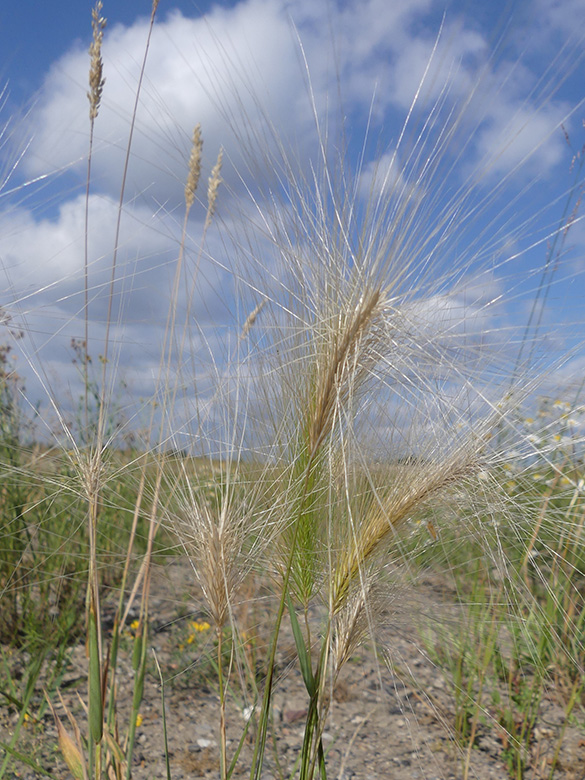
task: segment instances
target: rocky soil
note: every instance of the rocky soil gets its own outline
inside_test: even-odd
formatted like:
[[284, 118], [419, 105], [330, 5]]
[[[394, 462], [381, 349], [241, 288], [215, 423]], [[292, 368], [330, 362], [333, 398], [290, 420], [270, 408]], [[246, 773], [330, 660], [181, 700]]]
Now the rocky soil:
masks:
[[[468, 777], [480, 780], [505, 780], [510, 777], [505, 764], [506, 734], [479, 722], [474, 748], [467, 754], [454, 739], [455, 699], [448, 674], [440, 671], [429, 658], [428, 644], [422, 644], [415, 616], [421, 609], [390, 610], [382, 639], [389, 650], [386, 664], [372, 648], [361, 648], [348, 663], [333, 698], [323, 738], [330, 780], [376, 780], [383, 777], [398, 780], [458, 780], [465, 777], [465, 765], [468, 760]], [[151, 600], [153, 646], [165, 679], [170, 764], [172, 780], [218, 777], [218, 694], [213, 682], [212, 631], [206, 631], [199, 605], [194, 599], [188, 563], [177, 559], [156, 573]], [[299, 669], [293, 664], [293, 637], [284, 630], [279, 655], [273, 726], [263, 776], [267, 780], [291, 777], [301, 747], [307, 700]], [[585, 734], [575, 723], [563, 724], [563, 711], [553, 689], [540, 706], [527, 757], [524, 780], [547, 779], [562, 727], [565, 734], [554, 776], [557, 780], [585, 780]], [[148, 780], [166, 778], [162, 720], [161, 689], [154, 660], [149, 665], [140, 717], [132, 778]], [[16, 747], [60, 779], [70, 776], [56, 749], [56, 733], [51, 715], [47, 712], [39, 723], [28, 722]], [[457, 619], [451, 593], [439, 582], [430, 578], [422, 584], [416, 603], [435, 625]], [[80, 713], [79, 695], [85, 692], [86, 661], [84, 645], [74, 647], [61, 686], [64, 701], [75, 713]], [[228, 754], [233, 755], [245, 725], [249, 702], [244, 699], [237, 683], [230, 690], [228, 710]], [[130, 638], [119, 669], [120, 721], [125, 722], [131, 703]], [[261, 669], [261, 600], [254, 599], [256, 605], [248, 617], [257, 630], [249, 645]], [[8, 742], [18, 716], [16, 708], [3, 703], [0, 713], [0, 742]], [[43, 776], [15, 760], [4, 777], [31, 779]], [[246, 778], [251, 756], [251, 744], [244, 745], [234, 777]], [[14, 655], [6, 657], [17, 675], [19, 660]]]

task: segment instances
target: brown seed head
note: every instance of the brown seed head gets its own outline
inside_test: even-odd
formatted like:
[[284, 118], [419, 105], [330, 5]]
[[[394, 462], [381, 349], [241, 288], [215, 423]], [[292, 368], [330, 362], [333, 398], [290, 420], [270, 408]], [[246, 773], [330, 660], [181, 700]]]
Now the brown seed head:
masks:
[[[366, 292], [356, 309], [348, 314], [333, 337], [318, 365], [314, 398], [311, 407], [311, 413], [309, 421], [309, 447], [311, 453], [316, 452], [330, 431], [336, 405], [348, 391], [346, 375], [355, 376], [355, 369], [353, 365], [360, 351], [360, 346], [374, 327], [380, 313], [380, 306], [383, 301], [380, 289], [376, 287]], [[352, 365], [352, 371], [347, 369]], [[364, 355], [360, 355], [363, 361]]]
[[380, 547], [403, 523], [407, 517], [447, 487], [461, 482], [477, 470], [477, 450], [470, 446], [463, 445], [460, 450], [455, 452], [450, 459], [434, 464], [428, 464], [414, 470], [381, 502], [374, 504], [358, 529], [348, 537], [347, 545], [341, 549], [332, 580], [333, 588], [332, 606], [334, 615], [341, 610], [350, 596], [352, 585], [359, 580], [364, 566]]
[[212, 170], [208, 185], [208, 206], [207, 221], [209, 222], [213, 216], [215, 210], [219, 187], [222, 181], [221, 175], [221, 170], [223, 158], [223, 150], [221, 148], [215, 165]]
[[103, 39], [103, 32], [106, 25], [106, 19], [100, 15], [103, 7], [101, 0], [98, 1], [92, 11], [92, 22], [93, 38], [89, 49], [90, 59], [90, 70], [89, 79], [90, 91], [87, 93], [90, 104], [90, 120], [94, 120], [97, 116], [102, 95], [105, 79], [103, 76], [103, 62], [101, 54], [101, 50]]
[[187, 181], [185, 188], [185, 199], [187, 210], [191, 208], [200, 178], [203, 142], [201, 135], [201, 129], [200, 124], [197, 124], [193, 133], [192, 148], [189, 163], [189, 171]]

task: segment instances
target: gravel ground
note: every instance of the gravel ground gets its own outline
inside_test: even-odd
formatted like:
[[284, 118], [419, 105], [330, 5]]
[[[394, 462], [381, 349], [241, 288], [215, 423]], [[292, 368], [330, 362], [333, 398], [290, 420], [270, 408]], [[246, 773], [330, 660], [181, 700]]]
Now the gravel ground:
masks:
[[[403, 609], [400, 617], [389, 614], [383, 637], [389, 652], [391, 670], [377, 662], [372, 648], [361, 648], [347, 664], [332, 701], [323, 741], [327, 755], [328, 775], [331, 780], [375, 780], [382, 777], [397, 780], [457, 780], [464, 777], [465, 756], [450, 733], [454, 719], [454, 700], [449, 682], [421, 649], [414, 616], [421, 609]], [[166, 698], [172, 780], [218, 777], [217, 723], [218, 700], [205, 647], [210, 645], [210, 632], [195, 632], [194, 641], [189, 645], [190, 621], [203, 616], [189, 592], [191, 578], [186, 562], [178, 559], [157, 572], [152, 590], [153, 646], [166, 679]], [[263, 775], [264, 780], [289, 778], [301, 746], [307, 701], [300, 673], [290, 660], [293, 656], [292, 638], [284, 628], [278, 659], [279, 676], [275, 692], [273, 729]], [[132, 777], [147, 780], [166, 777], [161, 709], [161, 692], [153, 661], [147, 673]], [[552, 758], [563, 723], [563, 712], [552, 690], [541, 705], [531, 741], [524, 780], [542, 780], [549, 777]], [[49, 712], [39, 723], [27, 723], [17, 747], [61, 779], [69, 776], [55, 749], [56, 732]], [[504, 745], [496, 730], [480, 725], [476, 743], [469, 755], [469, 778], [503, 780], [509, 777], [502, 753]], [[565, 734], [554, 778], [561, 780], [585, 780], [585, 733], [574, 724], [565, 724]], [[75, 712], [80, 712], [79, 694], [83, 697], [86, 666], [84, 645], [75, 646], [61, 687], [65, 703]], [[438, 581], [423, 581], [418, 599], [426, 614], [456, 620], [449, 592]], [[236, 685], [228, 705], [228, 753], [233, 754], [245, 723], [244, 703]], [[127, 650], [119, 666], [120, 718], [123, 723], [131, 702], [131, 661]], [[0, 714], [0, 740], [7, 743], [17, 718], [15, 709], [5, 705]], [[234, 777], [247, 777], [251, 755], [251, 745], [245, 744]], [[17, 761], [5, 777], [33, 779], [41, 776]], [[19, 661], [12, 655], [9, 660], [17, 670]]]

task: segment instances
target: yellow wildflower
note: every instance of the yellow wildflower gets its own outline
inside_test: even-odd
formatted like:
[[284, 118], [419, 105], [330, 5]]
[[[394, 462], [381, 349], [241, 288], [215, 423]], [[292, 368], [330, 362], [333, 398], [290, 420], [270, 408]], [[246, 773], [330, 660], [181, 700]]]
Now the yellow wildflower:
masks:
[[191, 621], [191, 625], [194, 631], [199, 632], [206, 631], [210, 629], [210, 624], [206, 621]]

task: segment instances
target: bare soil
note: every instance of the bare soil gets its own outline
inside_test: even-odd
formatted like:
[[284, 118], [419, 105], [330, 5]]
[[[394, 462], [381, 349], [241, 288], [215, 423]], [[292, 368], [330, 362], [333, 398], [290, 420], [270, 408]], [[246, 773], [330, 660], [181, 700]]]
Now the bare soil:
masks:
[[[383, 663], [373, 647], [361, 648], [347, 665], [332, 700], [323, 740], [330, 780], [376, 780], [381, 777], [396, 780], [458, 780], [467, 777], [479, 780], [505, 780], [510, 777], [505, 761], [506, 739], [504, 730], [478, 723], [473, 749], [463, 751], [454, 735], [455, 701], [449, 678], [434, 665], [420, 638], [420, 612], [434, 626], [457, 619], [453, 596], [442, 581], [430, 577], [422, 583], [414, 609], [389, 610], [382, 637], [389, 663]], [[172, 779], [218, 778], [218, 694], [213, 682], [211, 631], [194, 632], [190, 622], [204, 617], [193, 595], [192, 576], [187, 562], [178, 558], [156, 572], [151, 596], [152, 644], [165, 679], [169, 755]], [[308, 701], [298, 666], [293, 663], [294, 649], [289, 627], [284, 628], [279, 653], [273, 724], [263, 774], [264, 780], [289, 778], [299, 756]], [[541, 703], [527, 753], [524, 780], [548, 779], [559, 738], [564, 728], [562, 745], [553, 777], [559, 780], [585, 780], [585, 734], [576, 724], [563, 724], [563, 710], [557, 693], [552, 689]], [[166, 778], [160, 683], [154, 662], [149, 663], [140, 715], [132, 778], [148, 780]], [[38, 723], [27, 722], [16, 748], [60, 778], [70, 777], [56, 747], [56, 729], [48, 711]], [[84, 645], [74, 646], [61, 686], [64, 702], [82, 719], [79, 699], [84, 697], [87, 665]], [[228, 756], [234, 755], [246, 721], [247, 703], [235, 682], [228, 697]], [[131, 678], [130, 637], [123, 650], [119, 676], [120, 723], [125, 723], [131, 708]], [[261, 624], [262, 598], [248, 617], [258, 629], [249, 651], [257, 654], [259, 680], [262, 672]], [[18, 716], [16, 708], [3, 704], [0, 713], [0, 741], [8, 743]], [[250, 730], [233, 777], [248, 777], [253, 736]], [[5, 777], [29, 779], [43, 776], [16, 760]], [[20, 663], [12, 654], [10, 661], [16, 674]], [[40, 702], [41, 688], [35, 694]]]

